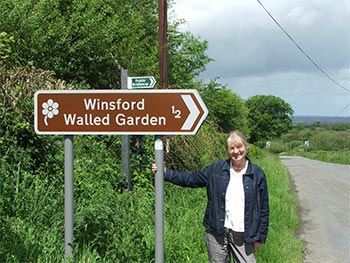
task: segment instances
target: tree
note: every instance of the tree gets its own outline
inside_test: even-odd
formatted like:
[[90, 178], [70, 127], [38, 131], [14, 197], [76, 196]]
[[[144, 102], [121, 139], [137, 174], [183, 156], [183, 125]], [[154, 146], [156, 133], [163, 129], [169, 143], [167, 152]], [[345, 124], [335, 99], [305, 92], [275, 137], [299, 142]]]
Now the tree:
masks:
[[[120, 72], [122, 68], [129, 70], [130, 75], [152, 75], [158, 78], [158, 12], [157, 1], [151, 0], [93, 0], [77, 0], [73, 1], [61, 0], [54, 1], [40, 0], [35, 1], [27, 0], [20, 1], [12, 0], [1, 0], [0, 5], [0, 30], [14, 37], [16, 43], [13, 47], [13, 55], [22, 65], [31, 64], [38, 68], [53, 71], [58, 78], [68, 81], [88, 83], [92, 88], [120, 88]], [[200, 73], [209, 59], [204, 53], [208, 44], [187, 32], [179, 32], [177, 28], [183, 22], [179, 21], [172, 21], [169, 25], [169, 79], [170, 85], [178, 86], [185, 84], [193, 88], [194, 77]]]
[[212, 60], [205, 53], [208, 47], [208, 42], [195, 37], [189, 32], [179, 32], [178, 28], [184, 21], [176, 21], [173, 25], [169, 26], [169, 42], [168, 46], [169, 58], [169, 80], [170, 88], [195, 88], [199, 85], [196, 79], [199, 75], [199, 74], [205, 70], [205, 66]]
[[36, 1], [27, 1], [3, 0], [0, 4], [1, 17], [0, 22], [0, 31], [4, 31], [14, 36], [16, 40], [16, 44], [14, 48], [14, 53], [23, 64], [30, 62], [35, 66], [46, 70], [53, 70], [58, 78], [80, 82], [85, 82], [96, 88], [102, 88], [115, 87], [120, 78], [120, 68], [127, 68], [132, 72], [139, 74], [146, 72], [153, 72], [157, 70], [157, 6], [155, 1], [128, 1], [98, 0], [94, 1], [84, 0], [69, 1], [65, 0], [53, 1], [40, 0]]
[[246, 101], [246, 105], [249, 111], [248, 118], [251, 134], [250, 141], [254, 143], [256, 142], [265, 143], [267, 140], [281, 136], [284, 133], [289, 131], [292, 127], [292, 116], [294, 112], [290, 105], [280, 98], [270, 95], [257, 95], [252, 97], [251, 97]]
[[215, 81], [217, 80], [215, 79], [208, 84], [200, 88], [200, 93], [209, 111], [208, 120], [214, 121], [226, 134], [232, 130], [236, 129], [240, 130], [245, 133], [247, 137], [249, 137], [248, 120], [247, 122], [248, 111], [243, 100], [235, 93]]

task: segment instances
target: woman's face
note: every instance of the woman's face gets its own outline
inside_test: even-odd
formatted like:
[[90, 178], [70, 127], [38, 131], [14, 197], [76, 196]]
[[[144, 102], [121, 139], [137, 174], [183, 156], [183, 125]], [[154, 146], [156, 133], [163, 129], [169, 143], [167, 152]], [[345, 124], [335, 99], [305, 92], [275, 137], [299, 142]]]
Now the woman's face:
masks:
[[235, 144], [231, 142], [229, 143], [228, 144], [228, 151], [229, 157], [233, 160], [231, 161], [236, 161], [245, 160], [246, 152], [246, 146], [243, 144]]

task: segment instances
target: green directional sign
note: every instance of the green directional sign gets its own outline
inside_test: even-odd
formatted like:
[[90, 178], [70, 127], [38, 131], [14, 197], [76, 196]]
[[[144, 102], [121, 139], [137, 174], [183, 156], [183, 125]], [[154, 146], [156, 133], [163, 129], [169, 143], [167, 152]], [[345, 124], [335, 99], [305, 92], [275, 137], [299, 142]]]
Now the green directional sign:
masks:
[[141, 77], [128, 77], [127, 80], [127, 88], [130, 89], [152, 89], [155, 85], [156, 82], [154, 77], [152, 76], [145, 76]]

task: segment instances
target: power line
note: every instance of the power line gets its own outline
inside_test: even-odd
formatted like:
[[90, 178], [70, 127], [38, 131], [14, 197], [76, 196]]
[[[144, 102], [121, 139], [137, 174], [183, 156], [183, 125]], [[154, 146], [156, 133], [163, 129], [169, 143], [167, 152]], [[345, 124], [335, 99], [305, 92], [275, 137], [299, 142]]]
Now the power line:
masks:
[[343, 108], [336, 116], [337, 117], [341, 115], [350, 105], [349, 103], [348, 105]]
[[271, 14], [265, 7], [261, 2], [262, 1], [258, 0], [257, 1], [262, 7], [265, 11], [276, 24], [285, 34], [293, 43], [308, 60], [322, 73], [330, 80], [334, 83], [339, 87], [343, 89], [348, 92], [350, 92], [350, 90], [346, 88], [342, 85], [339, 83], [321, 68], [298, 44], [290, 35], [279, 23]]

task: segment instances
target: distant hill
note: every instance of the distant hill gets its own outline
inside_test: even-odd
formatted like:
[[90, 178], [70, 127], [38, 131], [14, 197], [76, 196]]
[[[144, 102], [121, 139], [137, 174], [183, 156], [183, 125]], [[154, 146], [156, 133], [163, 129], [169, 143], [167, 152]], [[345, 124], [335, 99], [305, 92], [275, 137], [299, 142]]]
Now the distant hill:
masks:
[[294, 124], [301, 123], [306, 125], [310, 125], [316, 123], [314, 122], [318, 122], [326, 124], [350, 124], [350, 116], [348, 117], [338, 117], [320, 116], [293, 116], [292, 120]]

